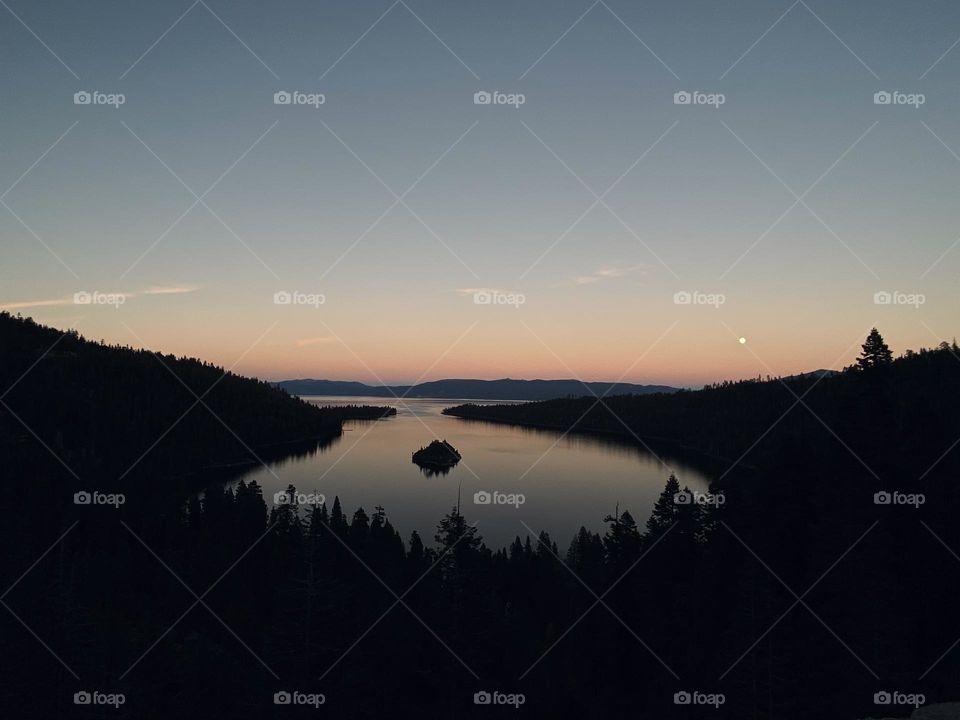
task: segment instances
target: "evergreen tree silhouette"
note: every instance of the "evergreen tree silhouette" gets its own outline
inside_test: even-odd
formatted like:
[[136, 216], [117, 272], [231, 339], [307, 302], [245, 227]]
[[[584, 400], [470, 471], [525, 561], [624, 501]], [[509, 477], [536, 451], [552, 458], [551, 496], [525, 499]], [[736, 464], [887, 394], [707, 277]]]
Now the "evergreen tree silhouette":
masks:
[[877, 328], [872, 328], [865, 342], [862, 346], [862, 351], [860, 356], [857, 361], [857, 365], [861, 370], [889, 365], [892, 363], [893, 358], [891, 350], [884, 341]]
[[615, 514], [606, 516], [603, 521], [611, 524], [603, 540], [608, 563], [612, 568], [617, 569], [627, 566], [639, 555], [641, 540], [636, 523], [629, 511], [625, 510], [619, 516]]
[[680, 491], [679, 482], [675, 474], [671, 473], [662, 492], [656, 502], [650, 518], [646, 521], [647, 539], [655, 539], [675, 524], [678, 518], [679, 505], [677, 501]]

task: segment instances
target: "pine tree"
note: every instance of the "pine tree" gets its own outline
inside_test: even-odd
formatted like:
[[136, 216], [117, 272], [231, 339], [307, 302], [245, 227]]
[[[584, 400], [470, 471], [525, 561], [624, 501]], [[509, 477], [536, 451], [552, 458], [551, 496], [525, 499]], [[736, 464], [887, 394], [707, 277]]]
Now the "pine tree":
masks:
[[330, 527], [332, 531], [342, 538], [346, 538], [348, 527], [347, 522], [343, 513], [340, 501], [339, 496], [335, 496], [330, 515]]
[[862, 351], [860, 356], [857, 361], [858, 367], [862, 370], [889, 365], [892, 361], [892, 352], [883, 339], [879, 332], [876, 328], [872, 328], [865, 342], [862, 346]]
[[618, 516], [616, 514], [604, 517], [604, 521], [611, 524], [604, 538], [603, 542], [608, 562], [612, 568], [622, 568], [633, 562], [639, 556], [641, 540], [636, 523], [631, 514], [626, 510]]
[[355, 511], [348, 533], [349, 543], [354, 550], [362, 555], [366, 553], [370, 536], [369, 519], [362, 507]]
[[655, 504], [651, 515], [646, 524], [648, 539], [655, 539], [677, 522], [679, 505], [677, 501], [680, 491], [679, 482], [675, 475], [671, 473], [661, 494]]

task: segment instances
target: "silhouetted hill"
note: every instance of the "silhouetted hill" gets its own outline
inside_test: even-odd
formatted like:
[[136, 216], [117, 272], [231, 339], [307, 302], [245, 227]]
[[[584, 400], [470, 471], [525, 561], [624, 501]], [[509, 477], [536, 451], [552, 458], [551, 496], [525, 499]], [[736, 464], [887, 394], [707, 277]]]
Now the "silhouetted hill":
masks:
[[888, 366], [864, 371], [816, 371], [786, 378], [730, 382], [668, 394], [609, 397], [600, 402], [591, 397], [558, 399], [523, 404], [463, 405], [445, 409], [443, 413], [463, 418], [548, 428], [638, 437], [647, 442], [666, 442], [730, 460], [741, 458], [749, 465], [765, 465], [788, 456], [793, 463], [813, 453], [839, 467], [861, 464], [888, 470], [887, 476], [902, 474], [926, 462], [928, 467], [960, 434], [960, 410], [955, 401], [960, 394], [960, 364], [956, 348], [943, 343], [938, 349], [910, 352]]
[[554, 380], [521, 380], [511, 379], [489, 380], [451, 379], [427, 382], [414, 385], [372, 386], [357, 382], [305, 379], [278, 381], [276, 385], [295, 395], [334, 395], [357, 396], [465, 399], [494, 400], [543, 400], [557, 398], [599, 395], [634, 395], [677, 392], [677, 388], [659, 385], [644, 385], [627, 383], [587, 382], [572, 379]]
[[0, 411], [0, 458], [22, 457], [25, 453], [55, 462], [54, 455], [82, 481], [97, 477], [100, 484], [128, 485], [129, 477], [149, 468], [153, 477], [193, 471], [212, 464], [229, 463], [250, 459], [250, 449], [300, 441], [328, 440], [341, 434], [339, 418], [259, 380], [242, 377], [204, 361], [88, 341], [74, 331], [61, 331], [0, 312], [0, 392], [4, 393]]

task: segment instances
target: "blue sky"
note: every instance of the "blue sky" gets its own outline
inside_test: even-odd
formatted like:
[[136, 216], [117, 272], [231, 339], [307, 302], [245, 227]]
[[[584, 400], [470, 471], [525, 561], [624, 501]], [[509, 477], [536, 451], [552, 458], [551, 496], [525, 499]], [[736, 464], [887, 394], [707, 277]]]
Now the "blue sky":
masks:
[[[643, 4], [620, 2], [296, 2], [64, 3], [6, 0], [0, 30], [4, 111], [0, 117], [0, 305], [89, 336], [203, 357], [263, 377], [313, 376], [388, 382], [452, 376], [579, 377], [687, 384], [848, 364], [869, 327], [877, 324], [897, 351], [953, 337], [958, 308], [960, 143], [960, 7], [948, 2], [691, 2]], [[323, 94], [323, 105], [276, 105], [278, 91]], [[123, 305], [74, 303], [76, 292], [124, 293]], [[123, 94], [123, 105], [74, 104], [75, 92]], [[523, 105], [474, 103], [478, 91], [523, 94]], [[675, 92], [723, 95], [723, 104], [675, 104]], [[324, 303], [276, 305], [278, 291], [322, 296]], [[508, 300], [476, 304], [477, 291]], [[892, 104], [875, 104], [876, 92], [891, 92]], [[678, 291], [704, 301], [677, 305]]]

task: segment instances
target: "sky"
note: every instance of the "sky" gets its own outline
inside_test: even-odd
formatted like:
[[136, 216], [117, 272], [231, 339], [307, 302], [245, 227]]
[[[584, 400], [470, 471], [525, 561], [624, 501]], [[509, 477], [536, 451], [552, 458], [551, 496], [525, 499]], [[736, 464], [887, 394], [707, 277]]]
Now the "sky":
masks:
[[268, 380], [308, 377], [395, 383], [451, 377], [579, 378], [693, 386], [724, 379], [788, 374], [851, 363], [869, 329], [877, 325], [895, 351], [934, 345], [957, 334], [960, 269], [960, 4], [930, 0], [681, 2], [448, 0], [93, 2], [3, 1], [0, 16], [0, 307], [95, 339], [202, 358]]

